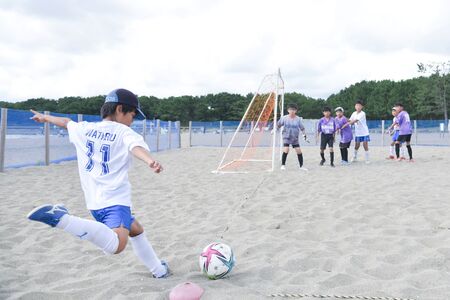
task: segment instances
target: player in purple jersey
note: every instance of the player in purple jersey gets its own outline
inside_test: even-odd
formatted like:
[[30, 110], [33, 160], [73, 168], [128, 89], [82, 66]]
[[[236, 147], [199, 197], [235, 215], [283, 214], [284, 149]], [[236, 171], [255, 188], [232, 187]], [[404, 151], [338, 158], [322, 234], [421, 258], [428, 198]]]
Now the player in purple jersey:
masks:
[[[395, 145], [399, 135], [399, 127], [397, 123], [396, 125], [398, 112], [394, 106], [392, 109], [393, 122], [392, 125], [388, 127], [387, 132], [389, 134], [392, 136], [392, 141], [390, 147], [390, 153], [388, 157], [385, 159], [394, 160], [395, 158]], [[405, 158], [404, 147], [402, 147], [403, 142], [400, 145], [401, 155], [400, 157], [403, 161]]]
[[400, 146], [402, 142], [406, 142], [406, 147], [408, 151], [409, 157], [409, 162], [413, 162], [412, 149], [410, 143], [412, 134], [412, 130], [410, 118], [408, 113], [404, 109], [403, 105], [400, 103], [395, 104], [395, 108], [398, 113], [396, 119], [396, 123], [399, 127], [399, 135], [396, 142], [395, 146], [396, 156], [398, 161], [401, 161], [400, 154]]
[[341, 164], [346, 165], [348, 164], [348, 148], [350, 148], [350, 145], [353, 138], [352, 130], [348, 121], [344, 114], [344, 109], [341, 107], [337, 107], [335, 110], [336, 116], [335, 120], [336, 124], [337, 132], [341, 132], [340, 133], [341, 140], [339, 145], [341, 154]]
[[324, 117], [319, 120], [317, 131], [318, 135], [320, 134], [321, 140], [320, 150], [321, 160], [320, 165], [323, 166], [326, 160], [325, 159], [324, 152], [327, 144], [330, 152], [330, 166], [334, 168], [334, 154], [333, 147], [335, 134], [336, 130], [336, 126], [334, 118], [331, 115], [331, 109], [328, 107], [324, 107], [323, 112]]

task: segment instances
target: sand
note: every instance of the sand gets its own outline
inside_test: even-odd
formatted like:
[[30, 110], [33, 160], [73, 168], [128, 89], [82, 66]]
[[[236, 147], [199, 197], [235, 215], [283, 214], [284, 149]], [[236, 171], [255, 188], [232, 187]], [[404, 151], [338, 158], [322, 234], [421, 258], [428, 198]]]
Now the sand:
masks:
[[[130, 246], [120, 255], [106, 256], [92, 245], [61, 231], [26, 219], [27, 213], [36, 206], [45, 203], [64, 203], [75, 216], [91, 218], [84, 204], [75, 162], [49, 166], [10, 170], [0, 176], [0, 200], [3, 205], [0, 215], [0, 299], [167, 299], [170, 289], [183, 281], [193, 281], [205, 289], [204, 299], [270, 299], [266, 295], [274, 293], [304, 293], [401, 297], [417, 299], [450, 299], [450, 148], [415, 147], [416, 163], [399, 163], [384, 160], [386, 149], [373, 147], [371, 165], [358, 163], [348, 167], [318, 167], [319, 156], [317, 147], [304, 148], [307, 173], [297, 170], [295, 155], [288, 156], [287, 171], [255, 174], [212, 174], [224, 149], [210, 148], [181, 149], [155, 154], [167, 170], [156, 176], [137, 161], [130, 172], [135, 215], [144, 226], [149, 239], [160, 256], [169, 262], [174, 275], [166, 280], [153, 279], [133, 254]], [[214, 241], [226, 242], [234, 249], [238, 262], [229, 277], [215, 281], [208, 280], [199, 272], [198, 256], [203, 247]]]

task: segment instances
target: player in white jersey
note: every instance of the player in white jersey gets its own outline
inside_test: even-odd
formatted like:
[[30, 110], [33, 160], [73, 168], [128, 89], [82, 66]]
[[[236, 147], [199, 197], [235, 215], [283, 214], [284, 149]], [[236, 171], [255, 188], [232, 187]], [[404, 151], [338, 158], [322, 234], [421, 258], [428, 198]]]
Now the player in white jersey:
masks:
[[137, 96], [125, 89], [117, 89], [108, 94], [101, 109], [102, 121], [97, 123], [85, 122], [76, 123], [70, 119], [46, 115], [33, 111], [34, 115], [32, 119], [38, 122], [48, 122], [67, 129], [70, 141], [76, 148], [79, 173], [81, 184], [85, 197], [86, 205], [96, 221], [79, 218], [69, 214], [67, 209], [61, 204], [53, 205], [47, 204], [37, 207], [28, 214], [29, 219], [47, 224], [53, 227], [59, 228], [83, 240], [88, 240], [97, 246], [107, 254], [117, 254], [124, 250], [129, 238], [135, 253], [156, 279], [169, 276], [170, 272], [166, 262], [159, 260], [152, 247], [145, 235], [143, 228], [131, 213], [131, 186], [128, 179], [128, 170], [133, 156], [143, 161], [157, 173], [162, 172], [162, 166], [150, 156], [149, 149], [142, 136], [135, 132], [129, 127], [133, 121], [134, 117], [145, 117], [140, 108]]
[[355, 126], [355, 143], [354, 154], [352, 159], [352, 163], [353, 162], [357, 161], [357, 156], [360, 145], [362, 141], [365, 152], [365, 157], [366, 163], [369, 163], [369, 150], [368, 143], [370, 140], [369, 132], [366, 120], [366, 115], [363, 109], [363, 105], [362, 101], [357, 100], [355, 104], [355, 109], [356, 111], [352, 113], [351, 118], [350, 116], [349, 124]]

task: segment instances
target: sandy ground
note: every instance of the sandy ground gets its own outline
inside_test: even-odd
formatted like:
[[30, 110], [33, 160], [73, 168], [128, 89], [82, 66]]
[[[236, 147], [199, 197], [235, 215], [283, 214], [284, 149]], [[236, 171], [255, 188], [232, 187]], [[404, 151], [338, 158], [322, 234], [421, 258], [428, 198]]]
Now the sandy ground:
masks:
[[[184, 281], [193, 281], [205, 289], [204, 299], [271, 299], [266, 296], [272, 293], [304, 293], [401, 297], [405, 298], [442, 300], [450, 298], [450, 148], [415, 147], [416, 163], [399, 163], [384, 160], [386, 149], [372, 148], [372, 164], [357, 163], [348, 167], [319, 167], [318, 148], [305, 148], [305, 162], [310, 171], [306, 173], [298, 170], [295, 155], [288, 156], [287, 171], [255, 174], [212, 174], [224, 149], [208, 148], [181, 149], [156, 154], [157, 158], [165, 165], [166, 171], [159, 175], [153, 174], [137, 161], [129, 174], [133, 189], [134, 214], [146, 229], [146, 233], [160, 257], [168, 261], [175, 275], [165, 280], [153, 279], [128, 247], [121, 255], [106, 256], [91, 244], [58, 230], [26, 219], [26, 214], [35, 206], [45, 203], [64, 203], [74, 215], [91, 218], [84, 204], [75, 162], [47, 167], [35, 167], [8, 171], [0, 176], [0, 198], [3, 208], [0, 212], [0, 298], [23, 299], [166, 299], [171, 288]], [[199, 272], [198, 257], [203, 247], [214, 241], [222, 241], [233, 247], [238, 262], [230, 277], [211, 282]]]

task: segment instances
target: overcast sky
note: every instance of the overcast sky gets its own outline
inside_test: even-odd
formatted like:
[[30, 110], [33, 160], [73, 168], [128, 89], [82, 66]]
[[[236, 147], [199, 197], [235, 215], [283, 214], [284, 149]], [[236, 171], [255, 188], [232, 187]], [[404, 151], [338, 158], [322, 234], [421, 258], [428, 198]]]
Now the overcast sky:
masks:
[[106, 93], [115, 88], [124, 87], [140, 95], [152, 95], [160, 97], [184, 95], [200, 95], [225, 91], [244, 94], [254, 92], [264, 74], [275, 72], [279, 66], [286, 81], [286, 90], [324, 98], [355, 82], [373, 79], [405, 79], [418, 76], [416, 62], [445, 61], [450, 60], [450, 1], [353, 0], [329, 1], [320, 0], [238, 1], [206, 1], [46, 0], [0, 0], [0, 100], [17, 101], [35, 97], [92, 96]]

